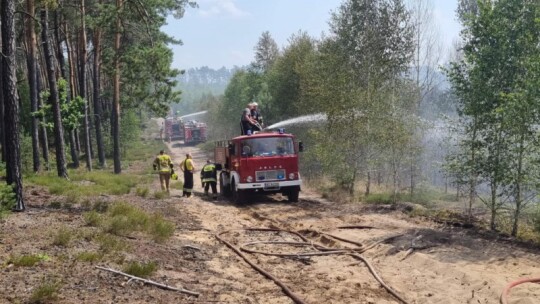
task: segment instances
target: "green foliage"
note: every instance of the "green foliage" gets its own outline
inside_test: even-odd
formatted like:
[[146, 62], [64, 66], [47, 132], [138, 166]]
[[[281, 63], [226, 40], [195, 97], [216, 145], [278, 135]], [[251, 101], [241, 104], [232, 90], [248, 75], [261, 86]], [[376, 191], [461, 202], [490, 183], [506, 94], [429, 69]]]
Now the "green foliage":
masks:
[[[473, 10], [475, 14], [461, 13], [460, 17], [464, 23], [463, 40], [463, 58], [452, 63], [447, 72], [455, 94], [459, 99], [460, 123], [458, 149], [449, 159], [449, 171], [459, 182], [467, 184], [470, 198], [469, 207], [473, 203], [477, 186], [485, 183], [490, 189], [491, 197], [483, 202], [495, 214], [507, 200], [514, 204], [512, 235], [517, 236], [519, 214], [527, 203], [523, 189], [538, 191], [537, 181], [539, 144], [538, 146], [537, 122], [540, 117], [539, 91], [540, 73], [538, 62], [540, 58], [540, 23], [538, 19], [540, 7], [532, 1], [522, 1], [503, 0], [499, 1], [479, 1]], [[497, 227], [496, 217], [492, 217], [490, 225], [493, 230]]]
[[95, 252], [85, 251], [80, 253], [76, 256], [76, 260], [84, 262], [88, 262], [92, 263], [101, 260], [102, 256], [102, 254]]
[[[6, 215], [14, 208], [16, 204], [15, 199], [15, 194], [13, 190], [13, 187], [4, 183], [0, 183], [0, 218], [1, 218]], [[2, 163], [0, 163], [1, 167]]]
[[130, 262], [124, 267], [123, 272], [127, 273], [131, 275], [143, 278], [147, 278], [148, 277], [156, 271], [158, 267], [157, 263], [153, 262], [145, 263], [134, 262]]
[[37, 254], [33, 255], [27, 255], [15, 256], [11, 256], [9, 260], [8, 259], [8, 264], [13, 264], [14, 266], [31, 267], [38, 263], [42, 261], [47, 261], [50, 259], [49, 256], [42, 254]]
[[[61, 77], [58, 81], [58, 86], [60, 107], [63, 127], [69, 130], [73, 130], [79, 127], [81, 120], [84, 116], [84, 108], [88, 102], [79, 96], [76, 96], [74, 100], [68, 100], [68, 84], [66, 80]], [[50, 130], [54, 130], [52, 108], [47, 99], [50, 97], [50, 92], [46, 90], [40, 92], [39, 97], [44, 106], [32, 114], [32, 116], [37, 117], [44, 126]], [[44, 121], [45, 117], [46, 124]]]
[[48, 303], [57, 300], [59, 290], [61, 285], [59, 282], [46, 280], [41, 283], [41, 285], [37, 286], [33, 291], [31, 297], [30, 295], [29, 303], [35, 304], [42, 303]]

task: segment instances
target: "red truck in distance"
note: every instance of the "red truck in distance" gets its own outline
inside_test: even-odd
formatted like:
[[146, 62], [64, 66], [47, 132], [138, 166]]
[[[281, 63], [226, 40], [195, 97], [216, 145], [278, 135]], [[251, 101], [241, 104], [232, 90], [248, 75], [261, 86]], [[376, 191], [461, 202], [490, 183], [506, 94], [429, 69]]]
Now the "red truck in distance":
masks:
[[286, 196], [290, 202], [298, 202], [302, 182], [299, 170], [298, 155], [303, 149], [302, 143], [296, 141], [294, 135], [285, 133], [281, 130], [277, 132], [262, 132], [251, 135], [245, 135], [236, 137], [231, 140], [218, 142], [215, 148], [215, 160], [217, 164], [221, 164], [222, 169], [219, 179], [220, 193], [225, 196], [230, 197], [237, 203], [245, 203], [249, 201], [250, 196], [257, 194], [266, 194], [281, 193]]
[[193, 144], [197, 143], [206, 142], [207, 138], [207, 126], [205, 123], [192, 120], [184, 122], [181, 118], [171, 117], [167, 117], [164, 124], [165, 138], [167, 142], [171, 142], [174, 140], [183, 140], [185, 144]]

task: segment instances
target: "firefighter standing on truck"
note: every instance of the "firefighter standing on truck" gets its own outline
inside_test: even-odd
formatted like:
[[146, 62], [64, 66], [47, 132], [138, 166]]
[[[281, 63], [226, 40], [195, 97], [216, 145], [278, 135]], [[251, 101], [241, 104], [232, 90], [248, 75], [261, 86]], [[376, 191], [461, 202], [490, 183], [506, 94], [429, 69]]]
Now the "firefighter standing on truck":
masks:
[[190, 198], [192, 194], [194, 181], [193, 180], [193, 174], [195, 170], [195, 166], [192, 157], [193, 156], [189, 153], [186, 154], [186, 158], [180, 165], [180, 169], [183, 171], [184, 175], [183, 196]]
[[213, 200], [217, 199], [217, 173], [216, 164], [212, 163], [210, 159], [208, 159], [206, 165], [202, 168], [201, 173], [201, 181], [203, 185], [205, 195], [208, 195], [209, 189], [210, 186], [212, 188]]
[[165, 154], [164, 150], [161, 150], [158, 155], [153, 162], [153, 166], [154, 170], [158, 170], [160, 179], [161, 189], [168, 192], [170, 191], [169, 186], [171, 174], [171, 170], [173, 166], [172, 160], [169, 155]]

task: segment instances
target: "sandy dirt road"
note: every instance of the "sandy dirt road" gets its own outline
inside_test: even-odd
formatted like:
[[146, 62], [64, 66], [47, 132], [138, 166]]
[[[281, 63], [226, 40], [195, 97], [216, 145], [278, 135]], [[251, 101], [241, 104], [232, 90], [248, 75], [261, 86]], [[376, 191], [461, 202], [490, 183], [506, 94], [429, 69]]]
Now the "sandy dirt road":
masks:
[[[399, 211], [386, 208], [375, 208], [359, 204], [338, 204], [323, 199], [315, 193], [305, 189], [301, 194], [299, 203], [289, 203], [279, 196], [261, 197], [246, 205], [238, 206], [221, 197], [216, 201], [203, 195], [198, 174], [195, 178], [195, 196], [190, 199], [181, 198], [181, 190], [173, 190], [170, 199], [184, 217], [197, 224], [197, 228], [179, 229], [175, 237], [182, 242], [199, 247], [205, 256], [204, 267], [190, 286], [203, 293], [198, 299], [185, 298], [190, 303], [294, 303], [276, 284], [258, 273], [230, 249], [216, 239], [215, 234], [225, 230], [255, 227], [277, 228], [302, 232], [311, 241], [333, 248], [350, 248], [352, 245], [320, 233], [326, 233], [356, 241], [365, 245], [373, 244], [391, 236], [397, 237], [375, 246], [363, 254], [373, 265], [384, 280], [410, 303], [498, 303], [501, 291], [508, 282], [524, 277], [539, 277], [540, 273], [538, 250], [519, 248], [494, 236], [479, 237], [477, 233], [460, 228], [453, 228], [410, 217]], [[251, 260], [277, 277], [308, 303], [400, 303], [377, 282], [364, 264], [346, 255], [321, 256], [306, 258], [284, 258], [254, 254], [247, 254]], [[256, 241], [299, 241], [291, 234], [236, 231], [223, 237], [235, 245]], [[512, 289], [510, 303], [540, 303], [540, 287], [534, 283]], [[208, 156], [196, 148], [173, 143], [168, 145], [176, 167], [187, 152], [192, 153], [199, 171]], [[259, 246], [258, 249], [274, 252], [297, 252], [301, 250], [314, 251], [287, 246]], [[366, 225], [375, 229], [338, 229], [346, 225]]]

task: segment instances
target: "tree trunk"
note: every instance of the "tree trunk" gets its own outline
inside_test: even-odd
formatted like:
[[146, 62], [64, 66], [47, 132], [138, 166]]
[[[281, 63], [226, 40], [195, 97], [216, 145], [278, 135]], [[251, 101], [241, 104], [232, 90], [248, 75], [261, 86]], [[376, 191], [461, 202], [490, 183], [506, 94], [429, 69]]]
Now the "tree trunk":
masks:
[[86, 74], [87, 40], [86, 34], [85, 13], [85, 0], [80, 0], [81, 27], [80, 32], [79, 55], [79, 92], [81, 97], [85, 100], [84, 105], [84, 143], [86, 159], [87, 169], [88, 171], [92, 171], [92, 163], [90, 143], [90, 137], [88, 113], [88, 103], [86, 99], [87, 96], [86, 79], [87, 72]]
[[[473, 167], [472, 172], [470, 172], [469, 189], [468, 215], [468, 219], [469, 223], [472, 222], [472, 207], [475, 201], [476, 191], [476, 177], [477, 179], [476, 171], [473, 166], [476, 166], [476, 140], [477, 132], [476, 121], [475, 123], [472, 136], [471, 153], [471, 163]], [[476, 116], [474, 119], [476, 120]]]
[[[57, 10], [54, 15], [55, 27], [55, 38], [57, 46], [57, 55], [60, 68], [61, 76], [63, 78], [68, 82], [66, 96], [66, 102], [72, 101], [74, 88], [71, 80], [72, 70], [73, 69], [71, 59], [69, 63], [70, 67], [69, 69], [70, 71], [69, 75], [66, 67], [65, 58], [62, 45], [63, 40], [60, 35], [60, 28], [59, 11]], [[70, 151], [70, 155], [72, 160], [72, 164], [73, 168], [79, 168], [80, 165], [78, 152], [77, 152], [74, 134], [74, 130], [68, 129], [68, 135]], [[67, 36], [67, 26], [65, 22], [63, 25], [65, 32]], [[68, 39], [65, 36], [66, 48]], [[68, 55], [70, 55], [69, 49], [68, 47]]]
[[[0, 162], [4, 162], [6, 161], [5, 154], [5, 130], [4, 126], [5, 116], [4, 112], [5, 114], [4, 108], [5, 110], [4, 102], [3, 91], [3, 75], [2, 71], [3, 61], [3, 56], [0, 55], [0, 146], [1, 150], [0, 157]], [[2, 48], [2, 39], [0, 34], [0, 51]]]
[[1, 68], [2, 80], [2, 89], [4, 109], [4, 116], [2, 122], [4, 124], [5, 136], [6, 178], [8, 185], [12, 185], [14, 190], [16, 203], [15, 210], [20, 211], [26, 210], [23, 197], [23, 190], [21, 166], [19, 123], [19, 104], [17, 98], [16, 60], [15, 39], [15, 20], [14, 16], [15, 8], [15, 0], [2, 0], [0, 5], [1, 9], [0, 16], [1, 21], [2, 51], [3, 60]]
[[[115, 53], [114, 62], [114, 75], [113, 84], [114, 88], [113, 93], [113, 108], [112, 119], [113, 117], [112, 126], [113, 148], [114, 174], [121, 174], [120, 146], [120, 75], [121, 72], [120, 67], [120, 43], [122, 26], [120, 16], [116, 16], [116, 20], [114, 49]], [[117, 12], [119, 13], [123, 5], [123, 0], [116, 0]]]
[[54, 124], [54, 132], [56, 152], [56, 159], [58, 176], [65, 178], [68, 178], [68, 174], [65, 163], [64, 148], [64, 143], [63, 128], [61, 116], [57, 84], [55, 76], [55, 72], [54, 57], [51, 50], [51, 47], [48, 35], [48, 9], [42, 9], [41, 12], [42, 34], [42, 40], [49, 84], [50, 96], [50, 103], [52, 108]]
[[522, 190], [521, 190], [523, 178], [523, 165], [525, 136], [523, 132], [520, 136], [520, 140], [518, 148], [519, 150], [517, 159], [518, 165], [516, 173], [515, 188], [515, 199], [516, 207], [514, 213], [513, 224], [511, 234], [513, 237], [517, 236], [519, 220], [520, 215], [523, 203], [522, 198]]
[[[41, 131], [41, 135], [40, 139], [41, 141], [42, 155], [45, 162], [45, 170], [50, 171], [49, 149], [48, 136], [48, 131], [45, 125], [46, 121], [45, 117], [42, 118], [43, 125], [40, 127]], [[41, 92], [43, 89], [40, 65], [37, 62], [36, 66], [37, 72], [38, 77], [36, 77], [36, 81], [38, 92]], [[39, 104], [38, 104], [40, 111], [44, 106], [43, 101], [39, 98]]]
[[93, 94], [94, 120], [96, 136], [96, 141], [98, 152], [99, 167], [103, 168], [106, 166], [105, 151], [103, 142], [102, 125], [102, 110], [100, 98], [101, 81], [100, 77], [101, 71], [101, 51], [102, 33], [100, 28], [96, 28], [94, 31], [93, 43], [94, 47], [94, 59], [93, 66], [94, 64], [93, 81]]
[[[34, 0], [27, 0], [27, 13], [31, 16], [26, 16], [26, 29], [28, 49], [27, 56], [28, 82], [29, 81], [31, 113], [38, 111], [38, 96], [37, 79], [36, 56], [36, 47], [37, 49], [36, 35], [34, 25], [34, 21], [35, 9]], [[32, 115], [31, 122], [32, 151], [33, 153], [33, 171], [36, 172], [40, 171], [39, 134], [39, 121], [37, 117], [33, 116]]]
[[367, 175], [367, 179], [365, 193], [366, 198], [369, 194], [370, 195], [371, 176], [369, 169], [368, 170]]

